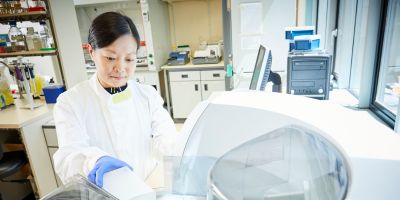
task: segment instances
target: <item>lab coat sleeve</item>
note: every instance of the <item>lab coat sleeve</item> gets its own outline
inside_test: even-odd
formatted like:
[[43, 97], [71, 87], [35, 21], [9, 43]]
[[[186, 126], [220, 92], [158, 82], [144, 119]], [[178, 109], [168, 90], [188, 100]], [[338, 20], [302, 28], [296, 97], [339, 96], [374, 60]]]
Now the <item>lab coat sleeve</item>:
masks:
[[177, 155], [176, 152], [176, 143], [178, 134], [177, 133], [175, 125], [171, 117], [167, 111], [163, 106], [164, 101], [163, 100], [154, 88], [151, 88], [152, 92], [150, 99], [150, 110], [152, 118], [152, 123], [151, 121], [153, 143], [152, 145], [154, 150], [160, 153], [165, 156], [173, 156]]
[[53, 155], [55, 170], [56, 172], [64, 184], [68, 182], [68, 179], [77, 174], [87, 177], [88, 173], [92, 170], [98, 158], [107, 154], [98, 148], [89, 145], [89, 138], [85, 130], [83, 123], [74, 111], [69, 100], [61, 95], [57, 100], [57, 103], [54, 108], [54, 116], [59, 146], [58, 151]]

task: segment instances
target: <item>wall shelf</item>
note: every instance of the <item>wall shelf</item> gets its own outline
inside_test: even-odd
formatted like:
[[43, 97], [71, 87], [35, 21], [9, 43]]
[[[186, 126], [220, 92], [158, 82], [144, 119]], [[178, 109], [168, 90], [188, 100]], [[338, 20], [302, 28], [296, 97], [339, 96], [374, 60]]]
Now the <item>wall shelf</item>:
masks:
[[8, 21], [12, 20], [21, 21], [37, 21], [44, 20], [49, 18], [47, 12], [45, 11], [38, 11], [34, 12], [29, 12], [13, 14], [1, 14], [0, 17], [0, 23], [4, 24], [8, 24]]
[[25, 57], [30, 56], [42, 56], [57, 55], [57, 50], [53, 50], [49, 51], [24, 51], [20, 52], [4, 53], [0, 53], [0, 58], [9, 57], [16, 57], [21, 56]]

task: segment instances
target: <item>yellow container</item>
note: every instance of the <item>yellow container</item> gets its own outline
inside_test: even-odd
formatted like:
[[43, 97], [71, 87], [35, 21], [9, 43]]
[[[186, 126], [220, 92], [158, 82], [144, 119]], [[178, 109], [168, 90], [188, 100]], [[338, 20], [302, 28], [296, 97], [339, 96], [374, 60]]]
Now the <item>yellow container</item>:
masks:
[[[14, 103], [14, 99], [8, 84], [6, 80], [2, 80], [1, 82], [0, 80], [0, 92], [2, 95], [4, 99], [5, 105], [6, 106], [8, 106]], [[3, 100], [0, 99], [2, 102]]]

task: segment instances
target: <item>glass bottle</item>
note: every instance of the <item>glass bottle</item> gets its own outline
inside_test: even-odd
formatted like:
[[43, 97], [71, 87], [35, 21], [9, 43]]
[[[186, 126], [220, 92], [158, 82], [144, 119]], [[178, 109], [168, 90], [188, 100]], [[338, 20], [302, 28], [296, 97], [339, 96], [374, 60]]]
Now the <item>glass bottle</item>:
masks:
[[42, 31], [40, 31], [40, 37], [42, 41], [42, 47], [45, 48], [54, 48], [54, 43], [53, 38], [51, 32], [47, 26], [46, 22], [45, 21], [41, 21], [39, 22], [42, 27]]
[[10, 28], [8, 34], [8, 36], [12, 46], [13, 46], [13, 51], [22, 51], [26, 50], [25, 41], [25, 37], [22, 33], [20, 29], [16, 27], [16, 21], [11, 21], [9, 22]]

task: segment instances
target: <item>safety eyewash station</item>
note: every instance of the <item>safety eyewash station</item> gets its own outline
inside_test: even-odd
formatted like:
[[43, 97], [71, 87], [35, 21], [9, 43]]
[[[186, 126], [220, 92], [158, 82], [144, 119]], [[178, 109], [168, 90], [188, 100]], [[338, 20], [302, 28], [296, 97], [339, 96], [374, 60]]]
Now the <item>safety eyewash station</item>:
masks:
[[400, 130], [399, 126], [400, 66], [400, 1], [390, 0], [342, 1], [334, 0], [54, 0], [1, 0], [0, 8], [0, 200], [55, 199], [188, 200], [400, 200]]

